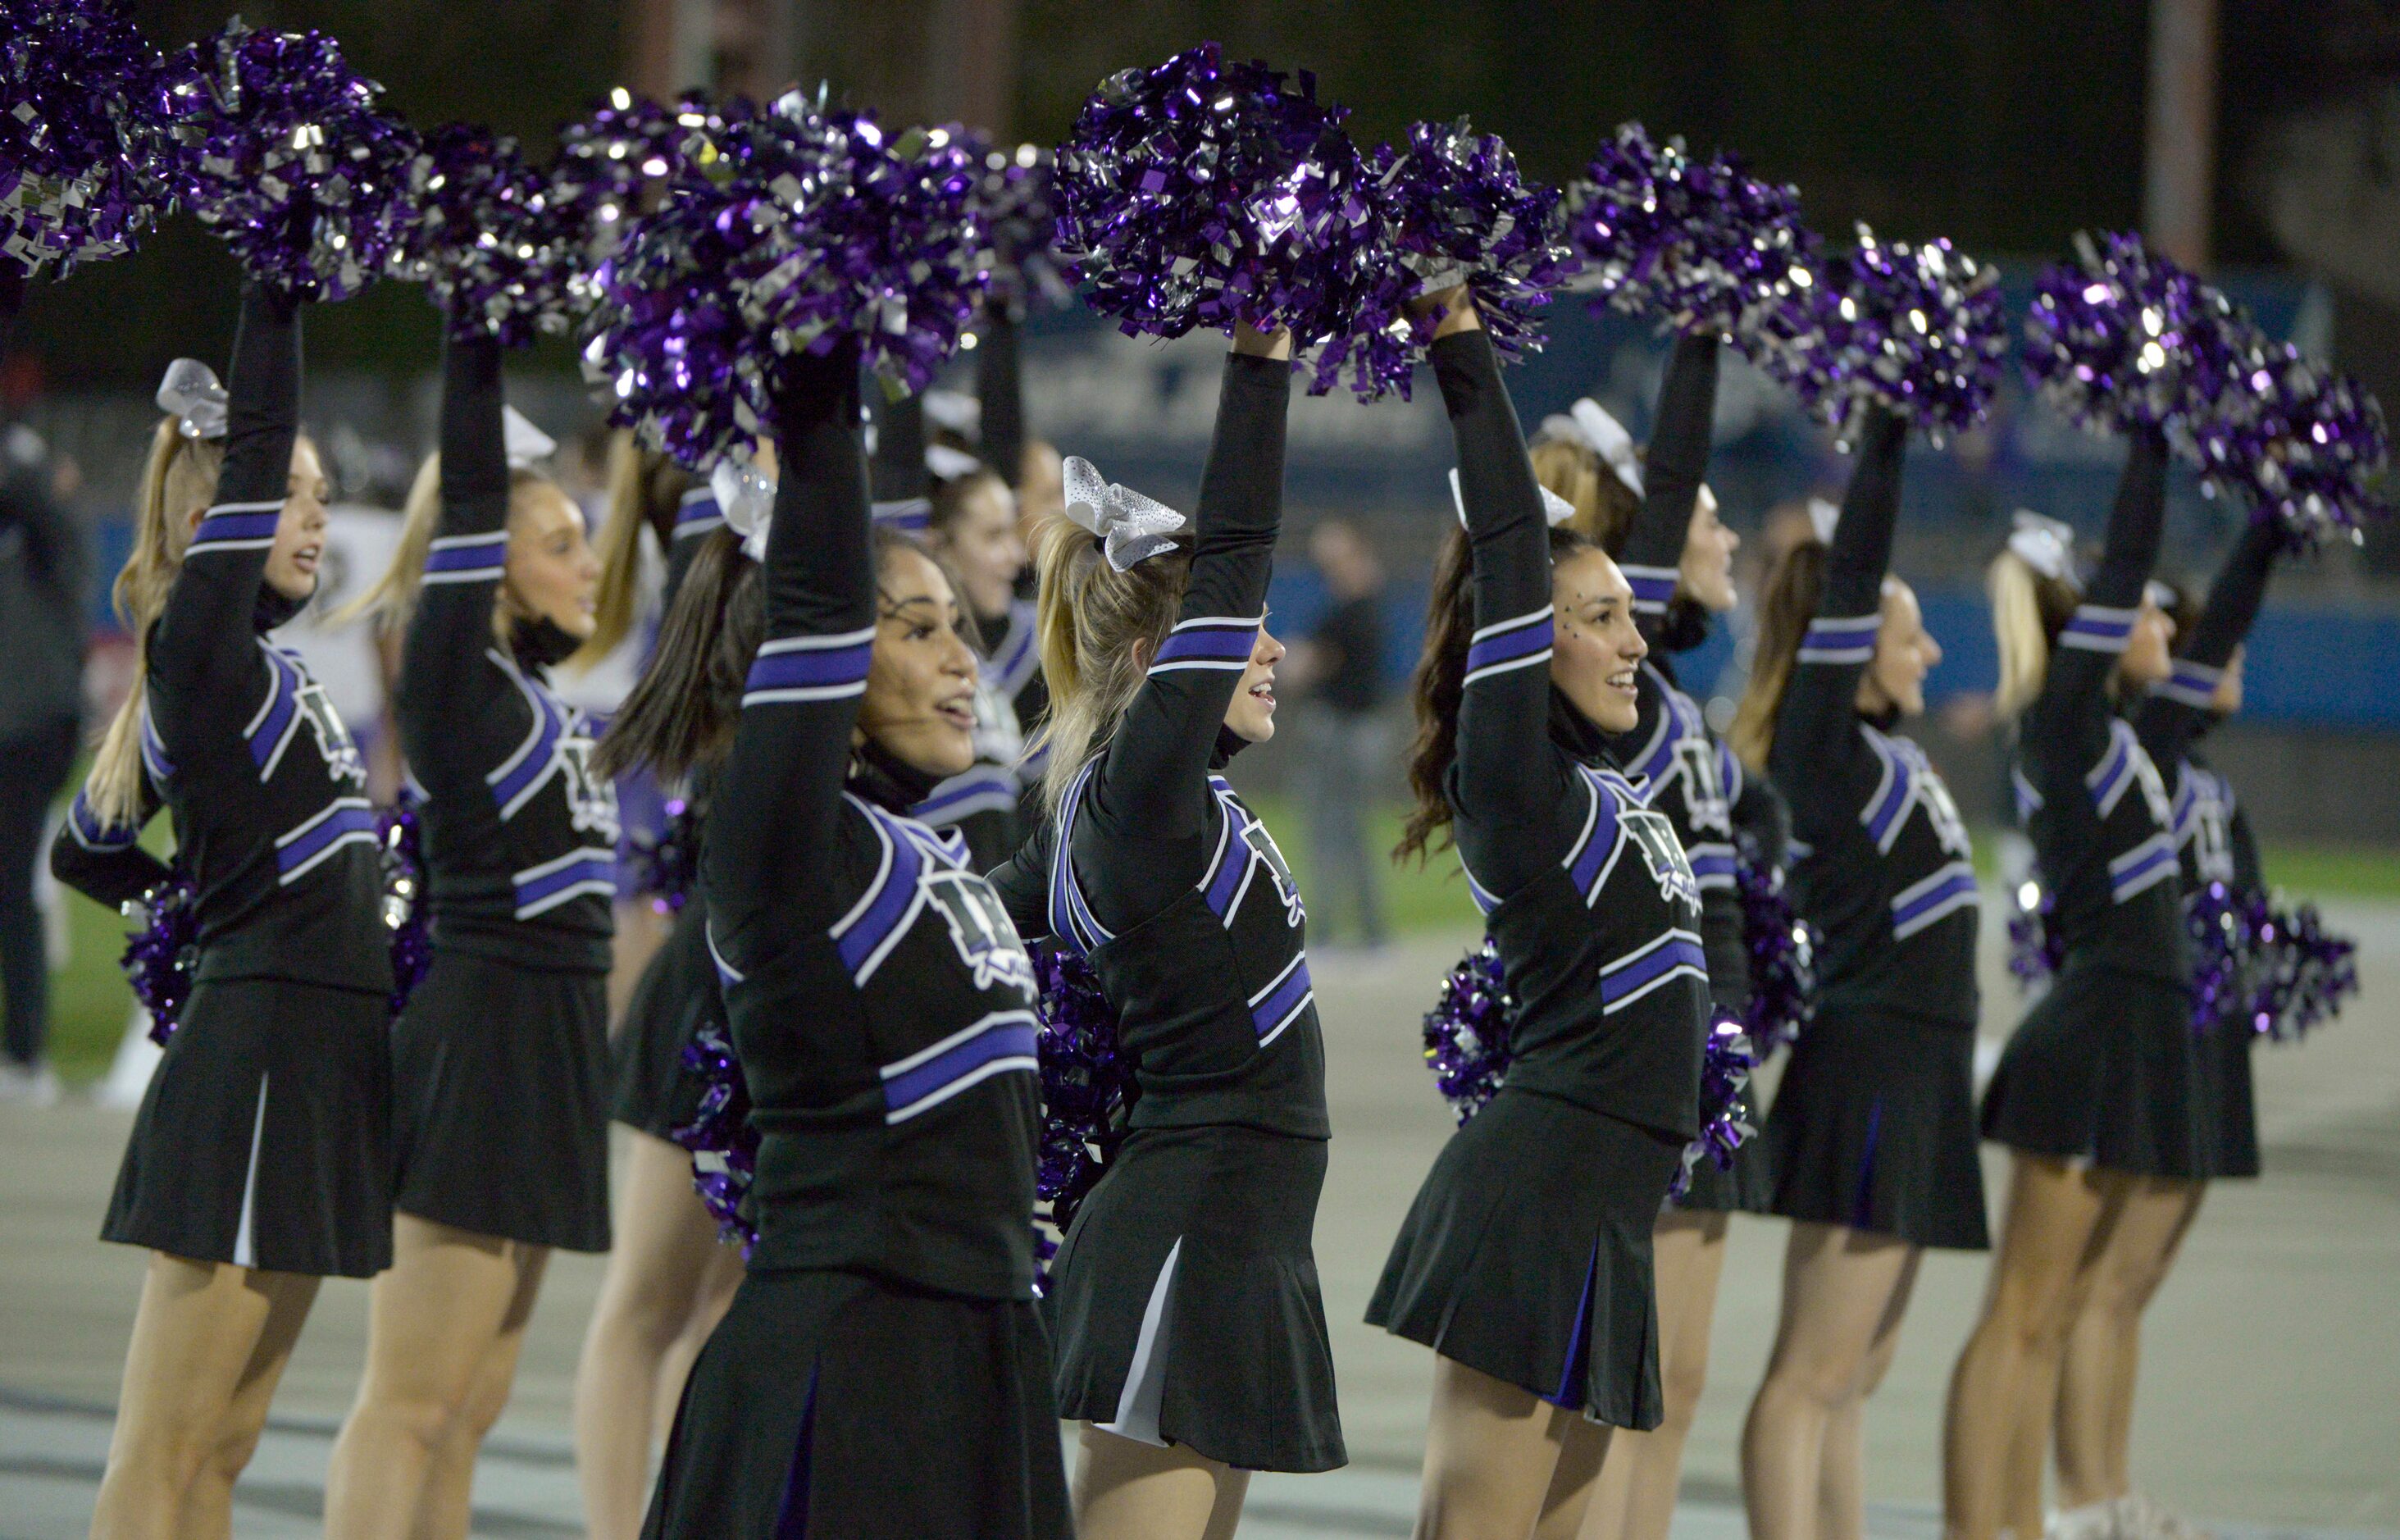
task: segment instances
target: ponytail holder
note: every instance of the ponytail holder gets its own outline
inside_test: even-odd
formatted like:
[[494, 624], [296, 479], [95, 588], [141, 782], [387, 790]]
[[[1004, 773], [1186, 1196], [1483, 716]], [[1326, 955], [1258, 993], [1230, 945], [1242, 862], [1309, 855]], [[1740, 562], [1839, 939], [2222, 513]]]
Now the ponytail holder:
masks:
[[763, 564], [778, 482], [750, 462], [729, 457], [718, 460], [710, 474], [710, 488], [727, 525], [742, 538], [742, 551], [751, 561]]
[[503, 406], [504, 444], [507, 462], [512, 470], [525, 470], [552, 455], [558, 447], [555, 441], [511, 406]]
[[1642, 468], [1630, 434], [1620, 422], [1591, 398], [1577, 399], [1567, 415], [1550, 415], [1542, 421], [1541, 432], [1550, 438], [1579, 443], [1591, 451], [1615, 472], [1620, 482], [1637, 497], [1644, 495]]
[[1829, 545], [1833, 542], [1841, 513], [1839, 506], [1829, 499], [1820, 497], [1808, 498], [1807, 511], [1815, 537], [1820, 543]]
[[1121, 573], [1174, 547], [1174, 536], [1188, 526], [1183, 514], [1139, 493], [1105, 480], [1090, 461], [1073, 455], [1063, 461], [1064, 513], [1070, 520], [1099, 539], [1111, 568]]
[[2071, 526], [2061, 521], [2022, 508], [2013, 513], [2014, 525], [2006, 548], [2045, 578], [2080, 587], [2073, 552], [2074, 533]]
[[[1547, 487], [1537, 484], [1543, 501], [1547, 525], [1553, 528], [1565, 525], [1575, 517], [1575, 505]], [[1449, 471], [1449, 482], [1458, 520], [1462, 528], [1469, 528], [1463, 498], [1462, 485], [1458, 470], [1454, 467]]]
[[190, 358], [178, 358], [170, 363], [154, 400], [160, 410], [177, 418], [181, 436], [194, 441], [224, 439], [227, 434], [228, 394], [209, 364]]

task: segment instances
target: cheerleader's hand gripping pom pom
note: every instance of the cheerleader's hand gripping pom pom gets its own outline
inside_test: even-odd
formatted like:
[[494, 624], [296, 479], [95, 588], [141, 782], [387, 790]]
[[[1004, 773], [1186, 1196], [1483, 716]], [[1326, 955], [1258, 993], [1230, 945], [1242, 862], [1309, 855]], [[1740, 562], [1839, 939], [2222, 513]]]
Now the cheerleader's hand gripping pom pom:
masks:
[[1059, 947], [1042, 947], [1034, 952], [1041, 991], [1037, 1053], [1044, 1111], [1035, 1192], [1057, 1231], [1064, 1234], [1083, 1199], [1098, 1181], [1125, 1135], [1125, 1119], [1134, 1097], [1130, 1074], [1119, 1055], [1118, 1020], [1085, 961]]
[[382, 917], [390, 934], [389, 954], [394, 984], [390, 1011], [397, 1017], [430, 968], [432, 952], [430, 932], [430, 907], [426, 896], [426, 871], [417, 799], [403, 788], [393, 804], [379, 812], [376, 831], [383, 887]]
[[562, 334], [570, 326], [571, 281], [582, 258], [582, 243], [572, 208], [552, 205], [551, 180], [525, 161], [515, 141], [477, 126], [459, 124], [434, 129], [410, 164], [408, 188], [413, 218], [392, 265], [392, 276], [425, 282], [456, 335], [488, 335], [510, 347], [526, 344], [539, 333]]
[[381, 88], [350, 69], [335, 41], [319, 33], [254, 33], [236, 20], [216, 36], [195, 44], [167, 61], [156, 90], [160, 160], [174, 196], [231, 248], [250, 279], [295, 299], [336, 301], [359, 293], [384, 272], [408, 226], [406, 186], [417, 140], [403, 123], [376, 110]]
[[2066, 941], [2056, 920], [2056, 893], [2036, 874], [2029, 875], [2017, 890], [2009, 923], [2010, 942], [2009, 968], [2023, 990], [2030, 991], [2056, 976], [2065, 965]]
[[1316, 102], [1314, 77], [1302, 71], [1296, 81], [1258, 62], [1227, 65], [1215, 43], [1205, 43], [1152, 69], [1124, 71], [1100, 84], [1057, 152], [1054, 183], [1057, 249], [1081, 273], [1092, 309], [1116, 320], [1127, 334], [1173, 338], [1203, 327], [1230, 334], [1242, 321], [1265, 334], [1288, 329], [1303, 350], [1336, 329], [1328, 313], [1366, 260], [1374, 223], [1360, 185], [1360, 157], [1339, 126], [1344, 112]]
[[2326, 933], [2316, 906], [2305, 904], [2289, 912], [2271, 909], [2260, 894], [2254, 932], [2257, 937], [2257, 982], [2247, 1009], [2253, 1031], [2277, 1043], [2297, 1041], [2320, 1021], [2339, 1013], [2344, 999], [2360, 988], [2355, 962], [2356, 943]]
[[719, 1240], [739, 1244], [746, 1260], [758, 1236], [747, 1200], [755, 1174], [759, 1138], [750, 1124], [751, 1099], [738, 1056], [721, 1022], [701, 1025], [683, 1052], [684, 1070], [700, 1084], [699, 1102], [690, 1120], [671, 1129], [671, 1141], [691, 1152], [695, 1189], [719, 1227]]
[[1739, 835], [1736, 876], [1752, 988], [1742, 1023], [1760, 1059], [1796, 1041], [1813, 1016], [1814, 959], [1819, 938], [1815, 927], [1796, 915], [1789, 900], [1781, 872], [1759, 859], [1754, 839], [1745, 830]]
[[787, 361], [802, 354], [827, 355], [844, 337], [858, 337], [866, 361], [893, 387], [921, 390], [973, 322], [989, 279], [990, 254], [968, 200], [975, 168], [947, 129], [889, 137], [870, 115], [822, 110], [795, 92], [760, 113], [698, 132], [659, 210], [639, 218], [595, 279], [602, 296], [583, 358], [586, 378], [610, 394], [613, 418], [687, 466], [707, 466], [766, 433]]
[[62, 276], [76, 265], [125, 254], [163, 209], [167, 194], [157, 179], [139, 114], [158, 59], [117, 0], [0, 0], [0, 265], [28, 275], [52, 263]]
[[1512, 1056], [1511, 1029], [1516, 1002], [1507, 984], [1495, 945], [1487, 937], [1477, 950], [1468, 954], [1445, 976], [1435, 1008], [1424, 1017], [1424, 1056], [1440, 1094], [1451, 1105], [1458, 1123], [1464, 1124], [1487, 1104], [1504, 1083]]
[[1736, 1151], [1756, 1134], [1743, 1093], [1759, 1058], [1739, 1019], [1721, 1015], [1712, 1021], [1704, 1043], [1700, 1095], [1700, 1134], [1687, 1145], [1669, 1190], [1670, 1198], [1682, 1199], [1688, 1192], [1692, 1177], [1701, 1158], [1710, 1160], [1721, 1170], [1730, 1169]]
[[1723, 152], [1702, 160], [1688, 154], [1679, 139], [1658, 145], [1638, 123], [1628, 123], [1600, 147], [1584, 178], [1567, 187], [1563, 209], [1567, 238], [1587, 265], [1581, 286], [1596, 291], [1591, 308], [1650, 317], [1688, 334], [1737, 334], [1755, 308], [1787, 296], [1793, 269], [1809, 261], [1816, 239], [1800, 223], [1797, 188], [1766, 183], [1748, 174], [1738, 159]]
[[170, 865], [170, 876], [137, 901], [125, 906], [128, 918], [140, 920], [143, 928], [130, 934], [120, 962], [133, 995], [152, 1018], [148, 1036], [163, 1048], [178, 1028], [198, 961], [197, 895], [189, 868], [179, 856]]
[[680, 912], [697, 887], [700, 847], [700, 818], [685, 797], [668, 799], [665, 823], [655, 836], [636, 835], [630, 842], [634, 893], [648, 898], [653, 912], [668, 918]]

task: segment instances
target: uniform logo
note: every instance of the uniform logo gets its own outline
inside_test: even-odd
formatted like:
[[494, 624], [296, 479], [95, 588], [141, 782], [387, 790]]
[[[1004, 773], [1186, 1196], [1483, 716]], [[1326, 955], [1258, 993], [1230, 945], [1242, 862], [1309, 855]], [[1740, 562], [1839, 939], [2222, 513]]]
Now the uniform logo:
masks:
[[329, 775], [336, 781], [347, 782], [356, 787], [364, 787], [367, 778], [364, 763], [345, 726], [322, 687], [305, 675], [297, 697], [298, 709], [313, 733]]
[[1919, 777], [1917, 783], [1921, 801], [1943, 851], [1963, 859], [1972, 859], [1971, 842], [1957, 806], [1943, 781], [1928, 768]]
[[2214, 773], [2186, 770], [2191, 784], [2195, 870], [2202, 881], [2231, 883], [2236, 876], [2230, 833], [2230, 819], [2224, 784]]
[[1618, 813], [1620, 825], [1642, 851], [1663, 898], [1670, 904], [1681, 902], [1696, 915], [1701, 906], [1698, 886], [1683, 847], [1670, 822], [1662, 815], [1651, 811], [1626, 809]]
[[1241, 838], [1268, 871], [1286, 910], [1288, 927], [1298, 928], [1305, 919], [1305, 910], [1295, 879], [1263, 823], [1245, 822], [1241, 826]]
[[1684, 797], [1691, 827], [1696, 832], [1716, 832], [1731, 839], [1730, 806], [1726, 797], [1714, 745], [1705, 738], [1694, 736], [1678, 740], [1672, 754], [1684, 788]]
[[999, 895], [980, 877], [961, 870], [930, 870], [920, 879], [924, 893], [947, 921], [950, 937], [979, 991], [1004, 985], [1038, 994], [1033, 966]]
[[611, 844], [620, 838], [620, 813], [613, 782], [596, 775], [592, 767], [593, 743], [579, 717], [560, 738], [555, 751], [561, 780], [567, 799], [572, 827], [579, 832], [587, 832]]
[[2157, 828], [2171, 831], [2174, 823], [2172, 806], [2160, 773], [2147, 753], [2136, 744], [2129, 744], [2128, 748], [2134, 774]]

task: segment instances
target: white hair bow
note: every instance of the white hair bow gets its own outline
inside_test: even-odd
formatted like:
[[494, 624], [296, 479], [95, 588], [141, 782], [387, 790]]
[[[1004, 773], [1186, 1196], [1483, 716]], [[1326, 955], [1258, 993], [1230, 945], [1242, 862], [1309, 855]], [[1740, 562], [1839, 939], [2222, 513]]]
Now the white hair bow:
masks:
[[778, 481], [750, 462], [729, 457], [718, 460], [709, 477], [712, 493], [728, 525], [742, 537], [742, 551], [751, 561], [764, 563]]
[[1090, 461], [1071, 455], [1063, 461], [1064, 511], [1068, 518], [1100, 539], [1107, 559], [1113, 569], [1121, 573], [1172, 548], [1175, 536], [1188, 525], [1183, 514], [1146, 496], [1105, 480]]
[[1816, 538], [1821, 543], [1829, 545], [1833, 542], [1841, 513], [1839, 506], [1831, 500], [1821, 497], [1812, 497], [1807, 501], [1807, 510]]
[[511, 406], [503, 406], [503, 422], [506, 460], [511, 470], [524, 470], [548, 457], [557, 450], [557, 443]]
[[180, 433], [188, 440], [215, 440], [227, 436], [228, 394], [209, 364], [190, 358], [177, 358], [169, 366], [154, 399], [159, 409], [178, 418]]
[[[1575, 505], [1545, 486], [1539, 486], [1548, 525], [1554, 528], [1568, 523], [1575, 514]], [[1467, 527], [1467, 517], [1464, 503], [1462, 486], [1458, 470], [1454, 467], [1449, 471], [1449, 482], [1458, 520], [1462, 527]]]
[[2048, 579], [2078, 583], [2073, 552], [2074, 536], [2072, 527], [2064, 522], [2021, 508], [2013, 513], [2013, 525], [2006, 548]]
[[931, 443], [926, 448], [924, 457], [926, 470], [939, 481], [953, 481], [971, 474], [981, 469], [984, 462], [975, 455], [943, 443]]
[[1630, 432], [1610, 413], [1588, 396], [1577, 400], [1567, 414], [1547, 416], [1540, 428], [1543, 435], [1580, 443], [1599, 457], [1637, 497], [1643, 495], [1643, 472]]
[[926, 391], [922, 402], [924, 416], [935, 426], [972, 440], [980, 438], [981, 402], [975, 397], [959, 391], [936, 388]]

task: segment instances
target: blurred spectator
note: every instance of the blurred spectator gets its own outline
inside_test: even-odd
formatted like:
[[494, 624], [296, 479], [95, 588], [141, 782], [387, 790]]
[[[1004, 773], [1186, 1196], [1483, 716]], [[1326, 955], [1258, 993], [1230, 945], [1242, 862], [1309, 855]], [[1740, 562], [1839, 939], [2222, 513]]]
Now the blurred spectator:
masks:
[[1300, 723], [1304, 752], [1302, 785], [1313, 866], [1311, 891], [1318, 899], [1318, 936], [1333, 939], [1336, 906], [1347, 910], [1360, 942], [1370, 948], [1382, 946], [1384, 934], [1377, 864], [1369, 849], [1365, 823], [1368, 796], [1382, 781], [1386, 754], [1382, 716], [1384, 634], [1380, 607], [1385, 574], [1357, 526], [1336, 517], [1316, 523], [1310, 538], [1310, 557], [1325, 581], [1331, 603], [1314, 631], [1295, 647], [1285, 675], [1309, 705]]

